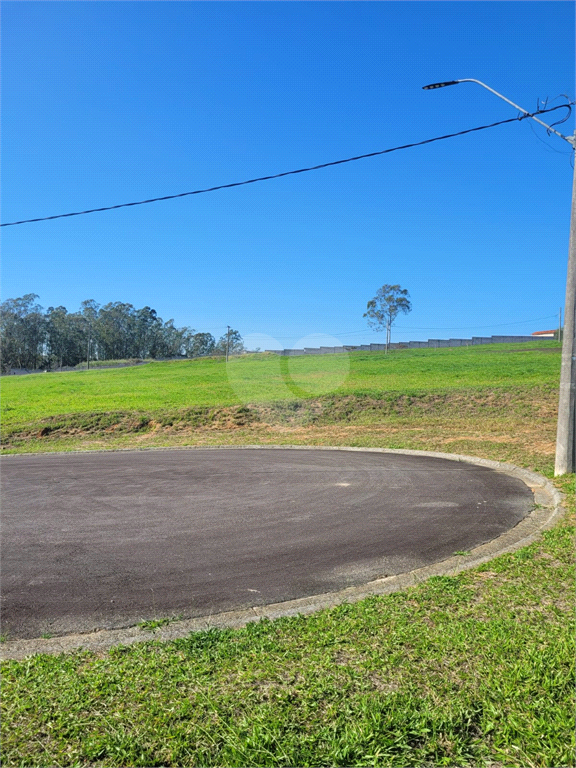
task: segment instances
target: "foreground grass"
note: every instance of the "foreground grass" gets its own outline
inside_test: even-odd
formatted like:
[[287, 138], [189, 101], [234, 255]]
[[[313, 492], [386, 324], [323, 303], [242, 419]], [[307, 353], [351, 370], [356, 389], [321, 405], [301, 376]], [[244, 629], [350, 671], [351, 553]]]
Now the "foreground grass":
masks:
[[[79, 652], [54, 658], [42, 655], [3, 664], [2, 729], [3, 765], [209, 766], [533, 766], [551, 768], [574, 765], [574, 475], [554, 480], [567, 495], [567, 516], [534, 544], [457, 576], [436, 577], [413, 589], [300, 617], [261, 622], [238, 630], [212, 630], [169, 643], [151, 642], [98, 654]], [[461, 352], [463, 357], [397, 358], [399, 367], [412, 365], [411, 383], [392, 390], [391, 360], [353, 363], [343, 392], [257, 402], [247, 406], [215, 398], [205, 403], [162, 409], [145, 400], [141, 412], [117, 409], [108, 424], [96, 423], [91, 432], [81, 421], [85, 410], [59, 417], [59, 405], [39, 404], [40, 424], [62, 425], [39, 438], [15, 418], [9, 450], [29, 450], [195, 444], [206, 445], [259, 442], [406, 447], [454, 451], [509, 461], [552, 475], [558, 359], [555, 354], [503, 353], [495, 356], [481, 349], [475, 361], [466, 350], [414, 350], [409, 352]], [[312, 389], [321, 372], [307, 368], [297, 386]], [[427, 387], [416, 369], [427, 361], [438, 366], [426, 374], [435, 386]], [[526, 377], [516, 368], [519, 354], [525, 354]], [[480, 354], [500, 363], [479, 363]]]

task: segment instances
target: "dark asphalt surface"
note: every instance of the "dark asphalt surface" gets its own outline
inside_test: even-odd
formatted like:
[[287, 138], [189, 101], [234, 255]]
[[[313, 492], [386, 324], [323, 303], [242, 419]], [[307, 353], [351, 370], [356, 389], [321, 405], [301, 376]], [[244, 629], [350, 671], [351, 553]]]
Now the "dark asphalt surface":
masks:
[[488, 468], [439, 458], [336, 450], [197, 449], [3, 457], [2, 464], [2, 516], [1, 573], [2, 633], [12, 639], [125, 626], [146, 619], [180, 615], [187, 618], [330, 592], [428, 565], [491, 540], [518, 523], [535, 507], [532, 492], [522, 481]]

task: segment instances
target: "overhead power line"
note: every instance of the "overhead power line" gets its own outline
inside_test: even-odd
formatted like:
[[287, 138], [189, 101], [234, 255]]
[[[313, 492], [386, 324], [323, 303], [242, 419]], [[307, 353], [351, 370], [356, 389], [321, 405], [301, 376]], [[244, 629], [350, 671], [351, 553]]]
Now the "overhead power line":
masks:
[[[530, 320], [518, 321], [483, 326], [451, 327], [414, 327], [394, 326], [395, 330], [406, 332], [427, 330], [428, 331], [434, 331], [445, 330], [460, 331], [478, 329], [486, 329], [538, 322], [544, 320], [558, 317], [557, 313], [551, 315]], [[361, 335], [371, 332], [366, 328], [363, 330], [342, 332], [338, 333], [322, 333], [322, 332], [307, 334], [306, 337], [321, 336], [331, 336], [337, 339], [342, 336], [351, 335]], [[290, 336], [274, 336], [274, 340], [280, 340], [293, 339], [296, 335]], [[258, 331], [252, 331], [255, 335], [257, 335]]]
[[516, 321], [509, 323], [504, 323], [482, 326], [452, 327], [428, 328], [408, 328], [400, 326], [395, 326], [399, 330], [470, 330], [476, 328], [488, 329], [492, 328], [531, 323], [538, 322], [543, 320], [557, 317], [557, 313], [553, 315], [551, 315], [530, 320], [520, 321]]
[[510, 123], [562, 108], [572, 109], [569, 103], [546, 109], [540, 109], [530, 114], [524, 113], [516, 117], [446, 135], [436, 137], [379, 151], [299, 169], [227, 184], [176, 194], [138, 201], [50, 216], [4, 223], [0, 225], [2, 227], [19, 225], [112, 210], [157, 202], [226, 189], [321, 169], [419, 146], [446, 139]]

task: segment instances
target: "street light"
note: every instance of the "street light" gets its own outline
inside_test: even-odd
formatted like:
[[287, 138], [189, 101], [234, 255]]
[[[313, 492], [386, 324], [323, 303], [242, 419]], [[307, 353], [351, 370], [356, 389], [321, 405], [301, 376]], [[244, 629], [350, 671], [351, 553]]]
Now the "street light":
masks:
[[[576, 471], [576, 303], [576, 164], [575, 161], [572, 196], [570, 234], [565, 305], [564, 312], [565, 317], [564, 334], [562, 346], [562, 356], [555, 465], [555, 476]], [[576, 134], [572, 137], [565, 136], [534, 116], [482, 82], [474, 79], [463, 79], [431, 84], [423, 87], [424, 90], [430, 90], [466, 82], [477, 83], [508, 103], [518, 110], [570, 144], [572, 149], [576, 149]]]

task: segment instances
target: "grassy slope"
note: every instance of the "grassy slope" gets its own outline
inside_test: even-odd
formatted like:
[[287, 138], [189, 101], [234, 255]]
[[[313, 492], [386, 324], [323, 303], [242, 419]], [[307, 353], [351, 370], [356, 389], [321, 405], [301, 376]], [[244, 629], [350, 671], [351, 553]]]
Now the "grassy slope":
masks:
[[519, 459], [517, 447], [522, 441], [537, 449], [529, 461], [549, 462], [554, 438], [551, 431], [556, 404], [559, 369], [559, 345], [552, 341], [531, 345], [496, 345], [468, 348], [407, 350], [391, 354], [373, 353], [282, 358], [272, 355], [256, 355], [235, 359], [227, 366], [222, 359], [150, 364], [142, 367], [98, 371], [46, 374], [2, 379], [2, 448], [10, 452], [250, 442], [329, 442], [384, 445], [442, 449], [443, 440], [454, 438], [474, 443], [483, 436], [502, 446], [497, 458]]
[[181, 362], [153, 363], [137, 367], [34, 375], [2, 378], [2, 421], [7, 426], [38, 421], [48, 416], [72, 413], [105, 412], [114, 410], [149, 411], [204, 406], [228, 406], [241, 402], [262, 402], [291, 399], [295, 396], [284, 383], [281, 367], [283, 363], [288, 367], [290, 376], [306, 398], [334, 392], [340, 394], [363, 393], [381, 396], [383, 392], [402, 392], [472, 387], [521, 387], [539, 385], [555, 385], [559, 370], [559, 344], [539, 342], [539, 349], [527, 349], [520, 345], [491, 345], [450, 349], [418, 349], [395, 352], [387, 356], [382, 353], [354, 353], [349, 356], [335, 355], [282, 358], [275, 355], [252, 355], [234, 359], [228, 367], [223, 359], [215, 358]]
[[[569, 510], [565, 520], [532, 545], [456, 577], [441, 577], [404, 592], [310, 615], [251, 625], [242, 630], [212, 631], [168, 644], [151, 643], [98, 655], [80, 652], [56, 658], [42, 656], [3, 664], [3, 765], [212, 765], [555, 766], [574, 765], [574, 649], [573, 475], [555, 481], [568, 495]], [[325, 391], [341, 377], [342, 368], [328, 357], [290, 361], [292, 378], [310, 397], [299, 401], [281, 387], [282, 372], [272, 375], [277, 359], [242, 360], [244, 371], [231, 376], [238, 391], [249, 378], [251, 391], [275, 402], [239, 408], [221, 362], [170, 364], [89, 374], [54, 374], [49, 397], [39, 376], [2, 381], [12, 428], [23, 440], [17, 450], [94, 447], [265, 442], [366, 445], [451, 450], [515, 462], [552, 475], [559, 356], [553, 352], [508, 351], [503, 347], [412, 351], [396, 355], [351, 355], [351, 373], [338, 394]], [[120, 431], [101, 425], [86, 431], [86, 411], [97, 407], [107, 410], [137, 408], [153, 420], [137, 430], [137, 419]], [[78, 412], [78, 420], [43, 438], [32, 437], [25, 420], [38, 427], [67, 409]], [[213, 419], [190, 418], [192, 409], [209, 409]], [[27, 392], [27, 402], [16, 406], [15, 393]], [[335, 366], [327, 374], [320, 364]]]

